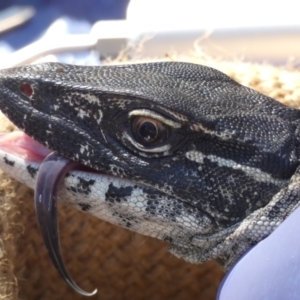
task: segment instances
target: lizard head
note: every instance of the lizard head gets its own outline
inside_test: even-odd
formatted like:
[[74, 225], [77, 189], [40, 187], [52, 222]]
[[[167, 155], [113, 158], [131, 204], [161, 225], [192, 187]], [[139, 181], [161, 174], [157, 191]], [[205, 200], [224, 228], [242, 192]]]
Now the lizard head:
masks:
[[214, 258], [227, 259], [230, 254], [222, 252], [218, 247], [239, 225], [246, 217], [267, 204], [280, 189], [285, 186], [297, 167], [299, 154], [297, 134], [300, 114], [297, 110], [285, 106], [259, 93], [240, 85], [221, 72], [207, 67], [184, 63], [160, 63], [99, 67], [86, 67], [49, 63], [0, 71], [0, 108], [12, 122], [33, 139], [62, 156], [95, 170], [84, 193], [85, 200], [80, 191], [70, 184], [68, 193], [73, 193], [70, 201], [85, 211], [110, 222], [144, 234], [170, 242], [170, 252], [191, 262], [199, 262]]

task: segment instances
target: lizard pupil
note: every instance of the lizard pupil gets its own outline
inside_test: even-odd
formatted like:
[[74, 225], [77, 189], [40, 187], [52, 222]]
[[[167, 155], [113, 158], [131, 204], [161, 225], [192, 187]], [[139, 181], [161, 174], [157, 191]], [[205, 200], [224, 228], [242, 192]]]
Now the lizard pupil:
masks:
[[157, 136], [158, 132], [157, 128], [154, 123], [148, 121], [144, 121], [146, 122], [141, 123], [139, 127], [139, 134], [145, 141], [149, 142], [154, 140]]
[[169, 134], [169, 130], [167, 126], [165, 124], [158, 120], [150, 117], [139, 116], [134, 118], [133, 119], [131, 124], [133, 134], [137, 142], [145, 146], [154, 146], [164, 141], [168, 138]]

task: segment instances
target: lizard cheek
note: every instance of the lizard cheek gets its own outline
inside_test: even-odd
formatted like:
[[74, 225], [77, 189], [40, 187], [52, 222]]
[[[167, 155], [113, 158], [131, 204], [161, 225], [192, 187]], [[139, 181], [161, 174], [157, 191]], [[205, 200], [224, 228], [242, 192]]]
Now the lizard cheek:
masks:
[[96, 290], [90, 293], [84, 291], [76, 284], [66, 270], [61, 253], [58, 231], [57, 210], [57, 193], [61, 183], [67, 173], [77, 167], [78, 163], [72, 161], [58, 155], [57, 153], [53, 152], [47, 156], [40, 166], [37, 177], [35, 192], [35, 208], [43, 238], [51, 259], [56, 268], [65, 281], [77, 292], [85, 296], [92, 296], [98, 291]]

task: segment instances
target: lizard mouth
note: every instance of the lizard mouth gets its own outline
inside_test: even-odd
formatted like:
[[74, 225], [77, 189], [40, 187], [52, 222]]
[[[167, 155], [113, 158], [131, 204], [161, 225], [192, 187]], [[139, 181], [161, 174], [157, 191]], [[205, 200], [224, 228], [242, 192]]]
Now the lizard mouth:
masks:
[[49, 155], [52, 151], [47, 148], [34, 140], [30, 137], [24, 133], [20, 131], [15, 131], [10, 133], [0, 133], [0, 149], [10, 154], [15, 155], [25, 160], [32, 161], [38, 163], [42, 163], [45, 157]]
[[[10, 156], [14, 156], [26, 161], [34, 163], [40, 165], [48, 155], [54, 152], [38, 142], [33, 139], [22, 131], [16, 131], [8, 133], [0, 133], [0, 151], [4, 152]], [[84, 171], [102, 174], [102, 172], [96, 170], [84, 165], [77, 163], [74, 169]], [[8, 160], [5, 162], [9, 164]]]
[[[59, 273], [70, 286], [79, 293], [86, 296], [92, 296], [98, 291], [96, 290], [90, 293], [84, 291], [75, 283], [67, 271], [61, 254], [58, 230], [57, 213], [57, 205], [56, 203], [58, 190], [66, 174], [75, 169], [87, 169], [78, 163], [60, 156], [34, 140], [23, 132], [19, 131], [9, 133], [0, 133], [0, 151], [4, 152], [11, 157], [18, 157], [25, 161], [29, 161], [39, 165], [39, 169], [37, 175], [35, 187], [35, 208], [43, 238], [51, 259]], [[9, 159], [7, 155], [3, 157], [6, 164], [13, 165], [14, 161]]]

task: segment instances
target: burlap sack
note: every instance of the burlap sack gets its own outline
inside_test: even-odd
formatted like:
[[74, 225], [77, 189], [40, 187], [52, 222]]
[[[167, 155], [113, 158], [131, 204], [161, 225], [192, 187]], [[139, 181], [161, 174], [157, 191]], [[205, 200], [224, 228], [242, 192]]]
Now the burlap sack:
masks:
[[[61, 243], [66, 264], [75, 281], [84, 289], [90, 291], [94, 288], [98, 288], [98, 294], [92, 299], [215, 299], [217, 289], [223, 275], [222, 271], [213, 261], [200, 265], [193, 265], [172, 256], [167, 250], [167, 244], [161, 241], [146, 237], [140, 235], [107, 223], [76, 210], [66, 205], [59, 205], [59, 214]], [[85, 299], [76, 294], [60, 277], [50, 261], [40, 234], [33, 207], [33, 192], [4, 174], [0, 174], [0, 223], [1, 227], [0, 236], [0, 299]], [[300, 99], [300, 72], [292, 68], [278, 68], [265, 65], [256, 65], [238, 62], [228, 62], [213, 60], [199, 55], [190, 57], [169, 57], [165, 60], [178, 60], [204, 64], [217, 68], [226, 73], [241, 83], [294, 107], [299, 107]], [[13, 129], [12, 125], [2, 116], [0, 120], [1, 131]]]

